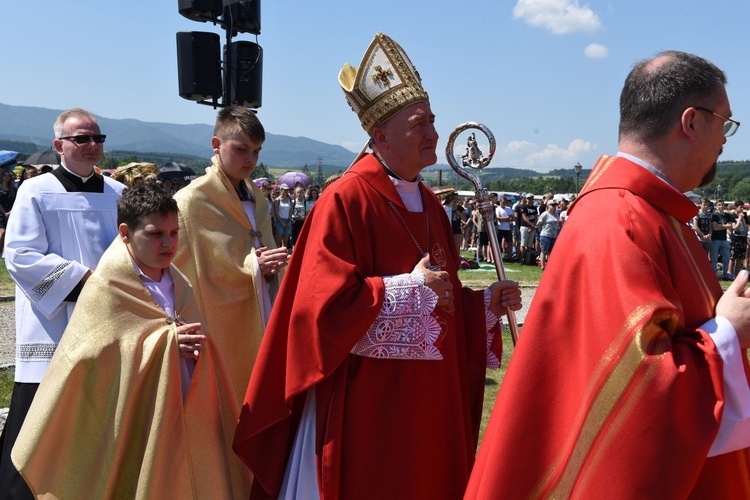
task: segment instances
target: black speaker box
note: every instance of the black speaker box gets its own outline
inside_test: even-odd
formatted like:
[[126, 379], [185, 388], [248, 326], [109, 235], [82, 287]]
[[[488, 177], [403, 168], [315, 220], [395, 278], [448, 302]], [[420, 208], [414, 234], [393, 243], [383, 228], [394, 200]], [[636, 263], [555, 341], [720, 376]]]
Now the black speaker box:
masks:
[[179, 95], [185, 99], [197, 101], [208, 100], [214, 98], [220, 99], [222, 95], [222, 76], [220, 39], [218, 34], [206, 32], [177, 32], [177, 39]]
[[231, 28], [233, 34], [240, 32], [247, 32], [252, 34], [259, 35], [261, 30], [261, 4], [260, 0], [223, 0], [224, 10], [222, 23], [223, 26]]
[[230, 101], [234, 104], [250, 108], [260, 108], [262, 103], [262, 48], [257, 43], [241, 41], [231, 43], [231, 70]]
[[191, 20], [200, 22], [213, 21], [223, 14], [223, 0], [178, 0], [178, 10], [181, 15]]

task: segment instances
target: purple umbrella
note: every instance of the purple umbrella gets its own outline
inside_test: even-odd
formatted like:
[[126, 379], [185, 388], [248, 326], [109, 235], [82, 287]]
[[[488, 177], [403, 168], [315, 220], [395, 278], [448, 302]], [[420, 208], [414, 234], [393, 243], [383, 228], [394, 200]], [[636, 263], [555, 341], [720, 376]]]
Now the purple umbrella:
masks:
[[269, 180], [265, 177], [263, 177], [259, 178], [253, 179], [253, 182], [259, 187], [261, 187], [263, 183], [268, 181]]
[[296, 171], [292, 172], [288, 172], [284, 174], [277, 179], [277, 184], [285, 183], [292, 188], [296, 187], [297, 183], [299, 183], [304, 187], [309, 187], [312, 183], [312, 179], [308, 176], [301, 172]]

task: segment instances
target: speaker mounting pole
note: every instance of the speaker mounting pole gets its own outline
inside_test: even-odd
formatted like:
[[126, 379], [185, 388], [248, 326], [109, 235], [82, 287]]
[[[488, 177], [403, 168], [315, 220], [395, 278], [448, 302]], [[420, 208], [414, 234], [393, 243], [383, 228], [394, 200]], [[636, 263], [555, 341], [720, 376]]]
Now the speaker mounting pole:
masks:
[[[178, 33], [178, 72], [180, 96], [186, 99], [193, 100], [200, 104], [223, 108], [236, 104], [254, 108], [261, 107], [262, 81], [253, 81], [262, 79], [262, 49], [257, 43], [239, 42], [235, 45], [231, 40], [239, 33], [260, 34], [260, 0], [178, 0], [179, 13], [190, 20], [198, 22], [211, 22], [224, 28], [226, 41], [223, 52], [223, 58], [220, 50], [217, 60], [206, 55], [215, 52], [215, 43], [211, 37], [219, 36], [201, 32], [186, 32]], [[255, 63], [259, 66], [249, 76], [234, 66], [240, 55], [248, 51], [242, 44], [255, 46], [258, 56]]]

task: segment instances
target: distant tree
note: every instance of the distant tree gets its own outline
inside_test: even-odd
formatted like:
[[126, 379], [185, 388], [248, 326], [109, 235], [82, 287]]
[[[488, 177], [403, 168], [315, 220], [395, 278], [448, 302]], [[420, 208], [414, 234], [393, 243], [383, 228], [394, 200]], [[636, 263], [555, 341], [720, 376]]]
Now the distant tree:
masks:
[[263, 177], [270, 179], [272, 179], [272, 177], [269, 173], [267, 166], [261, 161], [255, 168], [251, 176], [256, 179]]
[[105, 170], [112, 170], [118, 167], [119, 163], [118, 159], [112, 156], [106, 156], [98, 163], [98, 167]]
[[20, 153], [24, 153], [29, 155], [41, 149], [47, 149], [45, 148], [41, 148], [38, 144], [31, 142], [27, 142], [17, 141], [5, 139], [0, 139], [0, 150], [5, 150], [14, 151]]
[[740, 199], [746, 201], [746, 202], [750, 201], [750, 177], [747, 177], [740, 180], [735, 184], [732, 187], [728, 192], [725, 198], [732, 200]]

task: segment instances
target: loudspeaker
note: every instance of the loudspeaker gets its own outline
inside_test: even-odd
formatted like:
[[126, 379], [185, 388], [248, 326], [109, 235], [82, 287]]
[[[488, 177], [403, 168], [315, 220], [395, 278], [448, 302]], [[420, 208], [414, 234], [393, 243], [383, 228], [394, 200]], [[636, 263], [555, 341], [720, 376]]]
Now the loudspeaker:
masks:
[[261, 108], [262, 100], [262, 48], [257, 43], [241, 41], [231, 43], [231, 70], [230, 101], [234, 104], [250, 108]]
[[230, 28], [234, 36], [239, 32], [247, 32], [252, 34], [259, 35], [261, 30], [261, 17], [260, 0], [223, 0], [224, 9], [223, 13], [222, 26]]
[[178, 0], [178, 9], [180, 14], [191, 20], [200, 22], [215, 21], [218, 17], [222, 15], [224, 7], [222, 0]]
[[218, 34], [206, 32], [177, 32], [177, 41], [179, 95], [185, 99], [197, 101], [208, 100], [215, 98], [219, 99], [222, 95], [222, 75], [220, 39]]

